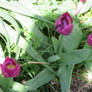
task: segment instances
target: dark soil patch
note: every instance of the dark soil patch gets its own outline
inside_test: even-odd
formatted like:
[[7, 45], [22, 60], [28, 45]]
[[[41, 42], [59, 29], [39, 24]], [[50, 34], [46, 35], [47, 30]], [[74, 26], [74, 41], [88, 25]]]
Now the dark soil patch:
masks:
[[88, 82], [87, 83], [84, 81], [77, 78], [72, 78], [71, 87], [71, 92], [92, 92], [92, 83]]

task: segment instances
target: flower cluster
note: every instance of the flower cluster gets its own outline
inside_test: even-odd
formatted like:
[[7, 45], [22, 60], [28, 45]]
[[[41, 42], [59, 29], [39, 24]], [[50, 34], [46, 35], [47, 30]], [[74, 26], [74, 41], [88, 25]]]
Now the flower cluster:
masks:
[[[70, 35], [71, 32], [72, 34], [73, 26], [74, 26], [73, 23], [73, 19], [71, 15], [67, 12], [66, 12], [60, 16], [56, 21], [55, 24], [55, 28], [57, 32], [61, 34], [67, 36], [65, 35]], [[92, 46], [92, 33], [88, 35], [88, 41], [87, 39], [88, 45]], [[87, 0], [81, 0], [83, 2]]]
[[16, 60], [12, 58], [6, 57], [6, 58], [3, 64], [1, 64], [1, 70], [3, 75], [8, 78], [11, 77], [15, 78], [15, 77], [19, 76], [21, 67], [20, 67], [19, 63], [18, 65]]

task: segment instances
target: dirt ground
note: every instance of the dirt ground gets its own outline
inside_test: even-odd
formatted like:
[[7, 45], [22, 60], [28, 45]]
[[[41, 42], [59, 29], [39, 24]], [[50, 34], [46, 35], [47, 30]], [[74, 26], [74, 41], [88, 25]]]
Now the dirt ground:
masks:
[[92, 92], [92, 83], [88, 82], [87, 83], [84, 81], [77, 78], [72, 78], [71, 88], [71, 92]]

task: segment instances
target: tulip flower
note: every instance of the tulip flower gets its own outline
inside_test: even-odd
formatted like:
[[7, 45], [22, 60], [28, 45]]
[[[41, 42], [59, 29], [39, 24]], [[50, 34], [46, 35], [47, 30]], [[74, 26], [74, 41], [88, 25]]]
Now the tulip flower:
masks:
[[72, 32], [73, 28], [73, 20], [71, 16], [68, 12], [66, 12], [60, 16], [56, 21], [55, 24], [55, 28], [57, 32], [63, 35], [68, 35]]
[[88, 37], [87, 42], [88, 40], [88, 45], [92, 46], [92, 33], [88, 35]]
[[6, 78], [11, 77], [13, 77], [14, 78], [18, 76], [19, 76], [21, 67], [19, 66], [21, 65], [17, 64], [17, 61], [15, 59], [7, 57], [4, 62], [5, 63], [1, 64], [1, 69], [3, 76], [8, 77]]
[[75, 15], [79, 15], [78, 14], [80, 11], [83, 5], [83, 3], [87, 0], [82, 0], [78, 3], [75, 13]]
[[80, 1], [85, 2], [87, 0], [82, 0]]

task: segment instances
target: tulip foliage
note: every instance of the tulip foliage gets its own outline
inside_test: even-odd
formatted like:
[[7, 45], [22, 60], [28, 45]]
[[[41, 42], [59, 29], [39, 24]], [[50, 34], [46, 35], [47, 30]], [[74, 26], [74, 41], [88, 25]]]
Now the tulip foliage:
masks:
[[[71, 83], [73, 70], [76, 68], [76, 64], [79, 65], [81, 64], [90, 71], [92, 72], [92, 69], [88, 67], [88, 66], [92, 67], [92, 54], [92, 31], [88, 30], [92, 25], [91, 21], [92, 19], [92, 9], [91, 11], [92, 5], [92, 1], [90, 0], [36, 0], [0, 0], [0, 71], [1, 69], [0, 76], [0, 92], [56, 92], [52, 82], [54, 81], [55, 83], [59, 84], [60, 88], [58, 87], [59, 92], [70, 92]], [[85, 16], [88, 11], [90, 13], [87, 18], [84, 19], [84, 15]]]

